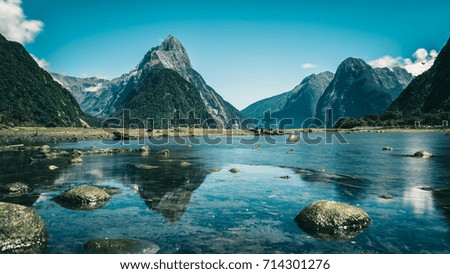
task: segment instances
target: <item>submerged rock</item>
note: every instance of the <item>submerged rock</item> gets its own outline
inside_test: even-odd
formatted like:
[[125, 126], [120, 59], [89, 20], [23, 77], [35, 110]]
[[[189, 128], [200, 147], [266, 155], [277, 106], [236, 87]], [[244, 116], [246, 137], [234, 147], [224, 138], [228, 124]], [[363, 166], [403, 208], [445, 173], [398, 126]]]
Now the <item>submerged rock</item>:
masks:
[[46, 153], [50, 152], [51, 148], [51, 147], [47, 145], [44, 145], [40, 147], [39, 146], [38, 150], [44, 153]]
[[155, 244], [148, 242], [140, 241], [132, 239], [94, 239], [90, 240], [83, 245], [85, 251], [89, 253], [112, 254], [118, 254], [135, 253], [150, 254], [154, 254], [158, 252], [160, 248]]
[[413, 156], [415, 157], [419, 157], [426, 158], [433, 156], [431, 153], [423, 150], [419, 150], [421, 151], [417, 151], [416, 154], [415, 152]]
[[168, 149], [164, 149], [159, 151], [158, 152], [159, 155], [168, 156], [169, 154], [169, 150]]
[[391, 151], [394, 149], [391, 147], [383, 147], [383, 149], [381, 150]]
[[67, 190], [55, 198], [55, 201], [59, 203], [62, 206], [70, 209], [79, 210], [88, 210], [97, 209], [105, 205], [109, 200], [111, 196], [103, 189], [95, 186], [80, 186]]
[[139, 148], [139, 152], [143, 154], [149, 153], [150, 149], [148, 146], [143, 146]]
[[238, 173], [240, 170], [237, 168], [231, 168], [229, 171], [232, 173]]
[[0, 185], [0, 192], [6, 193], [10, 193], [17, 194], [24, 193], [28, 192], [29, 188], [26, 184], [19, 182], [13, 182], [15, 183], [10, 183], [2, 185]]
[[304, 209], [296, 216], [295, 220], [301, 229], [315, 237], [320, 239], [336, 241], [347, 240], [353, 238], [362, 232], [370, 224], [371, 219], [367, 213], [361, 209], [344, 203], [326, 200], [322, 200], [313, 203]]
[[379, 198], [386, 199], [393, 199], [394, 197], [394, 196], [387, 194], [382, 194], [384, 195], [380, 195]]
[[44, 221], [35, 211], [27, 207], [19, 205], [1, 202], [0, 203], [0, 253], [42, 253], [45, 248], [47, 237], [47, 233]]
[[58, 150], [54, 151], [44, 152], [42, 156], [45, 158], [52, 158], [69, 157], [70, 155], [70, 153], [66, 151], [62, 150]]
[[180, 166], [184, 167], [189, 166], [193, 165], [192, 164], [186, 161], [182, 161], [181, 163], [180, 161]]
[[211, 171], [214, 172], [218, 172], [222, 169], [218, 168], [212, 168]]
[[113, 195], [120, 194], [122, 193], [121, 189], [114, 187], [102, 187], [101, 189], [105, 191], [108, 195], [112, 196]]
[[83, 159], [80, 157], [75, 157], [77, 158], [72, 158], [69, 162], [69, 163], [74, 164], [81, 164], [83, 163]]
[[288, 142], [298, 142], [300, 139], [300, 137], [296, 135], [292, 135], [294, 134], [290, 135], [287, 139]]
[[160, 167], [157, 166], [149, 165], [145, 164], [138, 164], [134, 165], [135, 168], [142, 169], [155, 169]]

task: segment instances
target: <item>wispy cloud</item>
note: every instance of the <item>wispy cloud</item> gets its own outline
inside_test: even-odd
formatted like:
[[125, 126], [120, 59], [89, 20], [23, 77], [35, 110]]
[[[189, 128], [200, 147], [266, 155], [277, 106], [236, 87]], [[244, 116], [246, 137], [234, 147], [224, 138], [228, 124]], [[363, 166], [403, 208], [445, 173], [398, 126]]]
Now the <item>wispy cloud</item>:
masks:
[[306, 63], [302, 65], [302, 68], [305, 69], [316, 68], [317, 66], [317, 65], [310, 63]]
[[36, 20], [28, 20], [25, 15], [21, 6], [23, 0], [0, 0], [0, 31], [8, 40], [12, 40], [24, 44], [33, 42], [37, 34], [39, 34], [42, 30], [44, 25], [43, 22]]
[[387, 67], [392, 69], [394, 67], [401, 67], [405, 69], [410, 73], [415, 76], [419, 75], [428, 70], [433, 65], [436, 58], [439, 53], [434, 49], [429, 52], [423, 48], [418, 48], [412, 55], [413, 59], [409, 58], [398, 57], [394, 57], [387, 55], [377, 59], [367, 62], [373, 67]]
[[46, 60], [42, 58], [42, 59], [39, 58], [32, 54], [30, 54], [31, 56], [41, 68], [46, 69], [44, 70], [49, 70], [50, 68], [50, 63]]

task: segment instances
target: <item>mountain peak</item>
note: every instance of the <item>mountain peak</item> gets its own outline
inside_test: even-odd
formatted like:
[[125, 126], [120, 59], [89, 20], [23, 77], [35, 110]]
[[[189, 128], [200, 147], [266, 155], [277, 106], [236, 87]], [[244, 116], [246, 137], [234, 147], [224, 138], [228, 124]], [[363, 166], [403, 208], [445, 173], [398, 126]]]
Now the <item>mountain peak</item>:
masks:
[[166, 51], [175, 50], [184, 50], [185, 52], [184, 48], [179, 40], [175, 37], [171, 35], [167, 35], [169, 36], [162, 42], [161, 47], [162, 49]]
[[138, 70], [146, 68], [154, 68], [159, 67], [171, 69], [176, 71], [191, 68], [193, 68], [186, 50], [178, 39], [171, 35], [169, 35], [162, 43], [161, 45], [153, 48], [147, 53], [139, 65]]
[[350, 67], [355, 68], [362, 68], [370, 66], [363, 60], [359, 58], [349, 57], [342, 62], [340, 66]]

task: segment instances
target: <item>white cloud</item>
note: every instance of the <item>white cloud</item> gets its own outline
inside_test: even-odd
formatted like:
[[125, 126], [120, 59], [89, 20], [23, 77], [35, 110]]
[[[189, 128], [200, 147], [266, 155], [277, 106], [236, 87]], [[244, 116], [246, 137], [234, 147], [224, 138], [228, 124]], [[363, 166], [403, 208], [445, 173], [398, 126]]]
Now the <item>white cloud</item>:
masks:
[[412, 55], [414, 59], [408, 58], [398, 57], [394, 57], [387, 55], [372, 61], [368, 62], [368, 64], [375, 68], [386, 67], [391, 69], [394, 67], [401, 67], [405, 69], [410, 73], [415, 76], [417, 76], [428, 70], [433, 65], [436, 58], [439, 53], [434, 49], [429, 52], [423, 48], [418, 48]]
[[31, 56], [36, 62], [40, 67], [46, 70], [49, 70], [50, 66], [50, 63], [46, 60], [42, 58], [42, 59], [39, 58], [32, 54], [30, 54]]
[[373, 67], [390, 67], [398, 66], [399, 63], [401, 59], [401, 57], [394, 58], [388, 55], [387, 55], [380, 58], [369, 62], [369, 64]]
[[428, 55], [428, 54], [427, 50], [423, 48], [420, 48], [418, 49], [414, 52], [412, 56], [416, 58], [417, 61], [421, 61], [426, 60], [426, 59]]
[[317, 67], [317, 65], [310, 63], [306, 63], [302, 65], [303, 70], [304, 69], [315, 68]]
[[16, 41], [23, 44], [33, 42], [37, 34], [39, 34], [42, 30], [44, 25], [43, 22], [36, 20], [28, 20], [25, 15], [21, 6], [23, 0], [0, 0], [0, 33], [4, 35], [8, 40]]
[[436, 58], [438, 56], [438, 52], [437, 51], [433, 49], [433, 50], [430, 51], [430, 55], [432, 58]]
[[99, 83], [99, 84], [85, 88], [84, 91], [87, 92], [95, 92], [99, 91], [102, 87], [102, 83]]

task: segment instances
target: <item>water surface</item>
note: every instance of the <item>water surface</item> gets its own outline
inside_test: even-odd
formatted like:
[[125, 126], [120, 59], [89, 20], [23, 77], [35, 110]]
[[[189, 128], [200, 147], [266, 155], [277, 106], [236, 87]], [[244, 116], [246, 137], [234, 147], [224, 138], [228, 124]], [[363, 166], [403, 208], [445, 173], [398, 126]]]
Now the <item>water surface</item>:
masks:
[[[253, 150], [251, 144], [241, 144], [240, 140], [247, 137], [234, 137], [217, 145], [179, 145], [170, 139], [168, 144], [158, 146], [149, 144], [152, 150], [148, 156], [135, 153], [85, 156], [83, 165], [68, 165], [66, 159], [47, 160], [29, 165], [30, 152], [1, 152], [0, 157], [0, 182], [22, 181], [30, 185], [34, 191], [26, 196], [1, 195], [0, 200], [25, 204], [35, 209], [45, 220], [50, 235], [46, 253], [83, 253], [83, 244], [93, 238], [129, 238], [152, 242], [160, 246], [160, 253], [450, 253], [450, 136], [434, 133], [358, 133], [344, 136], [350, 144], [330, 144], [308, 145], [304, 143], [285, 144], [285, 136], [276, 136], [277, 144], [269, 144], [261, 139], [259, 150]], [[335, 242], [316, 239], [300, 229], [293, 220], [300, 210], [311, 203], [324, 198], [339, 201], [363, 208], [372, 217], [372, 223], [364, 232], [351, 240]], [[66, 210], [51, 199], [70, 187], [86, 184], [121, 188], [122, 193], [116, 195], [102, 208], [90, 211]], [[100, 147], [140, 147], [138, 140], [126, 145], [103, 144], [99, 141], [84, 141], [77, 143], [63, 143], [53, 146], [58, 149], [73, 149], [90, 150], [92, 146]], [[435, 156], [428, 159], [408, 157], [418, 150], [431, 151]], [[165, 148], [171, 150], [168, 157], [158, 155], [156, 151]], [[154, 169], [137, 169], [138, 164], [158, 166]], [[61, 169], [52, 172], [46, 168], [51, 164], [57, 164]], [[380, 198], [381, 194], [390, 194], [396, 198], [388, 200]], [[395, 147], [394, 151], [382, 151], [383, 146]], [[241, 170], [235, 174], [227, 171], [234, 167]], [[190, 162], [191, 166], [180, 166], [181, 161]], [[211, 168], [220, 168], [220, 172], [212, 172]], [[307, 171], [299, 174], [298, 169]]]

